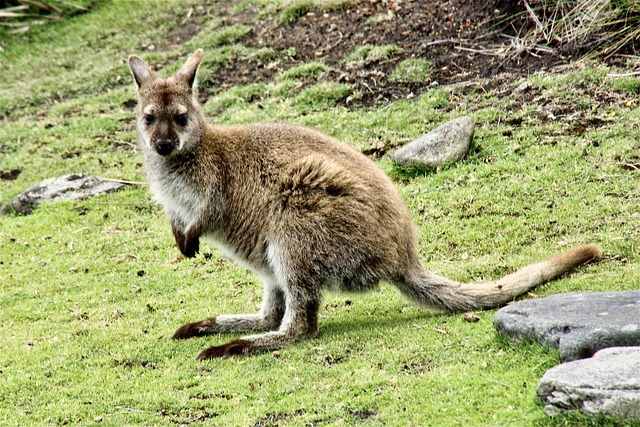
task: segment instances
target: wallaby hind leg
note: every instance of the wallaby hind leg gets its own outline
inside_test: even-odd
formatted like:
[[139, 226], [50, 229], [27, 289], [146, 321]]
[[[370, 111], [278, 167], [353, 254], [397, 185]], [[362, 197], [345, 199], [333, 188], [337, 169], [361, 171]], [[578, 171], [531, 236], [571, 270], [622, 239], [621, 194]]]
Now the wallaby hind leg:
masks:
[[299, 341], [316, 337], [318, 333], [318, 312], [320, 304], [320, 297], [315, 295], [309, 295], [300, 288], [296, 288], [296, 293], [287, 293], [287, 301], [285, 313], [280, 328], [276, 331], [242, 337], [223, 345], [210, 347], [202, 351], [197, 355], [197, 359], [202, 360], [216, 358], [226, 358], [232, 356], [259, 353], [280, 348]]
[[185, 324], [178, 328], [172, 337], [174, 339], [183, 339], [200, 336], [204, 336], [219, 333], [244, 332], [277, 330], [281, 325], [285, 310], [285, 299], [284, 292], [276, 286], [269, 282], [265, 282], [264, 296], [260, 313], [254, 314], [226, 315], [208, 318], [195, 322]]

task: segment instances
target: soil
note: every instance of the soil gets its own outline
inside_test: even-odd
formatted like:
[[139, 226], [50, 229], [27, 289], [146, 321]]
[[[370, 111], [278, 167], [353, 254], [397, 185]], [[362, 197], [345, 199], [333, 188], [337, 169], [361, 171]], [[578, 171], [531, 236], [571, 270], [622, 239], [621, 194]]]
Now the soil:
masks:
[[[264, 19], [254, 23], [257, 10], [250, 8], [237, 15], [226, 14], [224, 8], [230, 10], [238, 2], [226, 2], [221, 10], [216, 10], [230, 24], [250, 25], [251, 31], [238, 42], [253, 48], [271, 48], [278, 56], [262, 63], [254, 59], [236, 59], [218, 69], [213, 78], [202, 84], [205, 99], [210, 94], [234, 85], [268, 81], [289, 68], [311, 61], [319, 61], [330, 67], [331, 71], [322, 74], [318, 79], [351, 84], [363, 96], [349, 105], [368, 106], [416, 96], [438, 85], [475, 81], [507, 73], [515, 78], [566, 64], [586, 53], [584, 49], [568, 46], [560, 46], [547, 53], [529, 49], [515, 42], [519, 34], [525, 34], [532, 24], [522, 1], [496, 0], [451, 0], [447, 1], [399, 0], [365, 0], [352, 7], [328, 12], [308, 10], [292, 23], [277, 25], [275, 18]], [[400, 83], [389, 81], [388, 77], [400, 61], [411, 57], [425, 58], [433, 64], [429, 78], [424, 81], [412, 83]], [[344, 56], [365, 45], [395, 45], [401, 49], [385, 58], [346, 64]], [[199, 29], [192, 21], [190, 27], [194, 32]]]

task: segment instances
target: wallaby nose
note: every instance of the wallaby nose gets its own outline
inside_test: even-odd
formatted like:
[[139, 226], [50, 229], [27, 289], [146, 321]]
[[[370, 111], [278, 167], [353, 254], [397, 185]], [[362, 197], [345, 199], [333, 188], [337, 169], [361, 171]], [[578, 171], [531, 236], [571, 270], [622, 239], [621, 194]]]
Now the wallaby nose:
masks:
[[174, 142], [170, 139], [166, 138], [160, 138], [155, 141], [155, 148], [156, 152], [162, 156], [166, 156], [170, 154], [174, 150], [175, 146]]

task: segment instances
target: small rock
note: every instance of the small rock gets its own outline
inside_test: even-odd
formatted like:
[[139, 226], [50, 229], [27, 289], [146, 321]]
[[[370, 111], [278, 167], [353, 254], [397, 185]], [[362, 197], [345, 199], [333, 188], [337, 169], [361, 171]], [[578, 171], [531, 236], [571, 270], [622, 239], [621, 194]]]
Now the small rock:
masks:
[[589, 416], [596, 417], [601, 416], [618, 419], [640, 419], [640, 347], [615, 347], [599, 351], [591, 358], [565, 363], [552, 368], [542, 377], [538, 387], [537, 394], [545, 406], [545, 412], [549, 415], [554, 415], [577, 411]]
[[478, 322], [480, 319], [481, 318], [474, 313], [472, 312], [467, 312], [463, 314], [463, 319], [468, 322]]
[[55, 178], [47, 179], [31, 187], [24, 192], [16, 196], [0, 210], [0, 215], [18, 214], [19, 215], [29, 215], [43, 201], [61, 201], [80, 199], [114, 191], [124, 188], [125, 184], [117, 182], [109, 181], [93, 176], [86, 176], [82, 174], [71, 174]]
[[526, 81], [522, 83], [514, 90], [514, 94], [525, 93], [530, 91], [533, 87], [533, 86], [530, 82]]
[[558, 350], [562, 359], [568, 361], [589, 357], [599, 350], [610, 347], [625, 346], [640, 346], [640, 289], [631, 291], [557, 294], [549, 297], [522, 301], [502, 308], [494, 315], [494, 325], [499, 332], [517, 340], [533, 340]]
[[465, 116], [445, 123], [428, 133], [396, 150], [391, 156], [391, 160], [401, 166], [420, 166], [433, 168], [457, 161], [463, 158], [469, 151], [473, 138], [475, 127], [473, 119], [469, 116]]

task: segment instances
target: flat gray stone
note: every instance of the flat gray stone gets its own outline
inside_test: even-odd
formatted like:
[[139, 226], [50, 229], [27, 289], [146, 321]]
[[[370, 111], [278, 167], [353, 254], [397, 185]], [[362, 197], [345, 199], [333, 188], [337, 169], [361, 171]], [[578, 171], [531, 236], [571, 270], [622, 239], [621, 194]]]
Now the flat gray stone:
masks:
[[118, 182], [111, 181], [92, 176], [86, 176], [82, 174], [70, 174], [63, 176], [45, 180], [31, 187], [24, 192], [18, 195], [2, 208], [0, 214], [7, 215], [11, 214], [26, 215], [31, 214], [34, 209], [43, 201], [59, 201], [81, 199], [118, 190], [124, 188], [125, 184]]
[[544, 404], [545, 412], [549, 415], [565, 414], [571, 412], [580, 412], [589, 416], [603, 416], [608, 418], [625, 419], [640, 419], [640, 347], [615, 347], [599, 351], [591, 358], [561, 364], [547, 371], [539, 383], [537, 394]]
[[473, 119], [468, 115], [445, 123], [428, 133], [396, 150], [391, 156], [392, 161], [401, 166], [419, 166], [433, 168], [460, 160], [468, 153], [472, 143], [475, 127]]
[[640, 346], [640, 289], [630, 291], [586, 293], [571, 293], [554, 295], [549, 297], [522, 301], [502, 308], [494, 315], [494, 324], [499, 332], [517, 340], [533, 340], [558, 350], [562, 359], [568, 361], [590, 357], [597, 351], [608, 347], [629, 346]]

